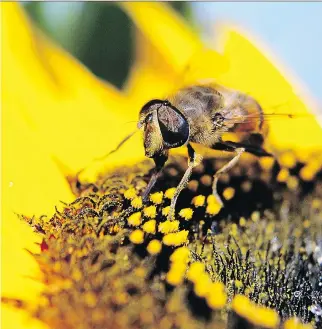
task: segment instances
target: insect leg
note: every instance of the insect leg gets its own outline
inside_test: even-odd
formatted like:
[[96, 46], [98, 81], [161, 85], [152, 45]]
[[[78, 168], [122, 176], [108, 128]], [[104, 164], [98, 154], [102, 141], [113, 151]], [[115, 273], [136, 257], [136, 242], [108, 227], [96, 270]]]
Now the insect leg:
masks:
[[150, 194], [150, 192], [157, 181], [163, 169], [164, 165], [168, 159], [168, 154], [167, 152], [160, 155], [155, 156], [153, 159], [155, 163], [155, 168], [150, 180], [142, 196], [143, 202], [146, 202], [149, 194]]
[[202, 156], [196, 153], [190, 144], [187, 145], [188, 149], [188, 153], [189, 157], [188, 167], [178, 186], [177, 187], [173, 197], [171, 201], [169, 213], [168, 215], [168, 219], [174, 219], [175, 212], [175, 208], [178, 197], [183, 189], [185, 188], [188, 182], [192, 172], [192, 169], [197, 166], [201, 162], [202, 158]]
[[272, 157], [273, 155], [261, 147], [256, 145], [249, 144], [243, 143], [239, 143], [228, 141], [224, 141], [225, 145], [229, 146], [229, 147], [237, 149], [238, 148], [244, 148], [246, 152], [253, 154], [257, 156], [267, 156]]
[[220, 176], [222, 174], [226, 172], [232, 168], [238, 161], [241, 155], [245, 150], [245, 148], [237, 148], [233, 151], [237, 154], [232, 159], [215, 173], [212, 187], [213, 193], [217, 200], [222, 206], [223, 204], [223, 203], [217, 191], [217, 183]]

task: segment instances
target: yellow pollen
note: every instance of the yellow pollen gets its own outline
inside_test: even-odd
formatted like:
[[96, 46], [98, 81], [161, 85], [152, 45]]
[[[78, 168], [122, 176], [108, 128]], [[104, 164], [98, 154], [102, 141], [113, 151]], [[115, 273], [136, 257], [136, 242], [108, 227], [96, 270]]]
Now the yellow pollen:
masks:
[[129, 225], [134, 226], [139, 226], [141, 223], [141, 214], [140, 212], [136, 212], [129, 216], [128, 220], [127, 220]]
[[312, 204], [312, 208], [315, 209], [319, 209], [322, 205], [322, 201], [319, 199], [315, 198], [314, 200], [313, 198]]
[[252, 189], [252, 182], [251, 182], [247, 180], [248, 181], [244, 181], [241, 185], [242, 190], [247, 193], [248, 192]]
[[185, 247], [181, 247], [175, 250], [170, 257], [170, 261], [173, 262], [178, 262], [187, 263], [189, 260], [190, 252], [188, 248], [184, 246]]
[[316, 170], [309, 165], [307, 165], [302, 168], [301, 169], [299, 173], [300, 177], [305, 181], [312, 181], [314, 178], [316, 174]]
[[124, 197], [129, 200], [131, 200], [136, 197], [137, 192], [136, 191], [134, 188], [130, 188], [124, 192]]
[[98, 301], [96, 295], [92, 292], [86, 292], [83, 297], [85, 302], [87, 305], [88, 306], [92, 308], [95, 307]]
[[266, 171], [270, 171], [268, 170], [272, 169], [273, 165], [274, 165], [274, 161], [275, 161], [273, 157], [263, 157], [259, 159], [259, 163], [262, 169]]
[[216, 282], [211, 284], [210, 289], [206, 297], [207, 305], [213, 309], [221, 309], [225, 306], [227, 301], [227, 297], [224, 284], [220, 282]]
[[202, 273], [194, 283], [194, 291], [196, 295], [200, 297], [204, 297], [209, 293], [212, 283], [211, 279], [210, 278], [206, 272]]
[[260, 218], [260, 213], [258, 211], [254, 211], [251, 215], [251, 218], [253, 222], [257, 222]]
[[113, 226], [111, 230], [111, 233], [117, 233], [121, 231], [121, 230], [120, 226], [116, 224], [116, 225]]
[[162, 203], [163, 197], [163, 192], [161, 191], [162, 192], [157, 192], [150, 195], [150, 198], [151, 202], [155, 203], [153, 204], [157, 204], [157, 205]]
[[235, 193], [235, 189], [231, 187], [227, 187], [223, 192], [223, 196], [226, 200], [230, 200], [234, 197]]
[[155, 218], [156, 216], [156, 207], [153, 205], [150, 206], [143, 209], [144, 215], [149, 218]]
[[174, 188], [170, 188], [166, 190], [165, 195], [164, 193], [165, 198], [170, 199], [172, 199], [175, 193], [176, 189], [175, 186]]
[[230, 232], [229, 231], [230, 235], [232, 235], [234, 237], [236, 237], [238, 233], [238, 228], [236, 224], [235, 223], [231, 225]]
[[293, 317], [285, 321], [283, 328], [286, 329], [313, 329], [313, 326], [310, 324], [302, 324], [300, 320], [301, 319], [295, 318], [297, 317]]
[[193, 216], [193, 211], [194, 213], [193, 209], [189, 208], [183, 208], [185, 209], [181, 209], [179, 213], [179, 217], [180, 216], [186, 220], [190, 220]]
[[196, 180], [193, 180], [189, 181], [189, 182], [187, 186], [187, 188], [193, 192], [196, 192], [198, 188], [199, 184], [200, 183]]
[[143, 224], [142, 228], [144, 232], [151, 234], [155, 234], [156, 232], [156, 220], [151, 220], [147, 221], [147, 222]]
[[199, 195], [193, 198], [191, 203], [196, 207], [202, 207], [205, 203], [205, 196], [203, 195]]
[[162, 209], [162, 215], [166, 217], [168, 214], [170, 210], [170, 206], [168, 206]]
[[142, 198], [141, 196], [136, 196], [138, 197], [134, 197], [131, 202], [131, 206], [134, 208], [138, 209], [142, 208], [143, 205]]
[[239, 224], [241, 227], [245, 227], [247, 222], [246, 223], [246, 219], [243, 217], [241, 217], [239, 223]]
[[203, 175], [200, 179], [200, 181], [203, 185], [207, 186], [211, 186], [212, 185], [213, 177], [209, 175]]
[[296, 161], [297, 161], [295, 156], [293, 152], [284, 152], [279, 158], [279, 162], [281, 166], [288, 168], [292, 168], [296, 165]]
[[290, 190], [294, 191], [298, 188], [299, 182], [298, 178], [294, 176], [290, 176], [287, 180], [287, 186]]
[[178, 231], [179, 227], [179, 221], [177, 220], [171, 221], [173, 220], [167, 220], [167, 221], [160, 223], [158, 227], [158, 231], [162, 233], [166, 234]]
[[211, 195], [208, 195], [206, 200], [207, 202], [207, 204], [218, 203], [216, 198], [213, 194], [209, 194]]
[[245, 296], [241, 295], [235, 295], [235, 296], [232, 302], [232, 309], [239, 315], [243, 317], [250, 311], [251, 303], [249, 299]]
[[[217, 201], [217, 200], [209, 202], [208, 203], [208, 204], [206, 208], [206, 213], [210, 215], [215, 215], [219, 213], [222, 207], [222, 205], [220, 205]], [[208, 201], [209, 199], [210, 195], [207, 199]]]
[[277, 327], [280, 321], [277, 313], [275, 310], [263, 307], [256, 307], [252, 315], [248, 319], [248, 320], [256, 325], [266, 328], [270, 328], [272, 329]]
[[200, 262], [195, 262], [191, 264], [189, 269], [188, 272], [187, 276], [188, 280], [193, 281], [191, 282], [196, 282], [201, 275], [202, 274], [203, 274], [205, 270], [205, 266], [204, 263]]
[[235, 287], [239, 289], [240, 289], [244, 286], [243, 285], [242, 281], [238, 280], [235, 280], [234, 284], [235, 282]]
[[279, 317], [276, 311], [262, 306], [259, 306], [251, 302], [247, 297], [240, 295], [236, 295], [233, 300], [232, 304], [232, 308], [237, 314], [246, 319], [250, 322], [258, 326], [265, 328], [270, 328], [272, 329], [277, 327], [279, 323]]
[[304, 228], [309, 228], [311, 224], [309, 220], [304, 220], [303, 225]]
[[176, 286], [182, 283], [184, 279], [186, 269], [186, 265], [183, 263], [178, 262], [171, 265], [170, 269], [166, 276], [166, 281], [170, 284], [174, 286]]
[[132, 243], [137, 244], [142, 244], [144, 241], [144, 232], [139, 229], [137, 229], [131, 233], [129, 238]]
[[188, 235], [189, 231], [187, 230], [183, 230], [176, 233], [172, 233], [168, 234], [163, 237], [163, 243], [168, 246], [179, 246], [187, 242]]
[[159, 240], [153, 239], [155, 240], [150, 241], [147, 247], [147, 251], [152, 255], [156, 255], [160, 253], [162, 248], [162, 244]]
[[279, 172], [277, 176], [277, 181], [281, 183], [286, 182], [288, 178], [290, 175], [289, 170], [285, 168], [282, 168]]

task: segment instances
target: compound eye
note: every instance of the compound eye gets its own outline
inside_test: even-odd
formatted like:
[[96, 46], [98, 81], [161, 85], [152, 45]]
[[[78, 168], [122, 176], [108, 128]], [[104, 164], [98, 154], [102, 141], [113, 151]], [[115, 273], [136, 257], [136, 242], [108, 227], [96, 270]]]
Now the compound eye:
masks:
[[181, 146], [185, 144], [189, 137], [189, 125], [187, 121], [184, 117], [179, 111], [172, 108], [172, 106], [162, 106], [158, 111], [158, 119], [161, 132], [165, 145], [170, 148], [173, 148]]

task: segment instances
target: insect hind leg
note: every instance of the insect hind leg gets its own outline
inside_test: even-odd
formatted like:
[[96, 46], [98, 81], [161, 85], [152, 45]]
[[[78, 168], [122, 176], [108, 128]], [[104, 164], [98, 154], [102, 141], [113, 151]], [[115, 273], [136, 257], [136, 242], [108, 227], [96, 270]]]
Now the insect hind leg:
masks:
[[217, 185], [220, 175], [227, 172], [228, 171], [239, 161], [241, 155], [245, 152], [245, 148], [242, 147], [240, 148], [233, 149], [236, 154], [231, 160], [216, 172], [213, 178], [212, 190], [213, 194], [220, 205], [223, 206], [223, 203], [221, 198], [218, 193], [217, 189]]
[[266, 156], [275, 157], [270, 153], [269, 153], [260, 146], [260, 142], [258, 145], [253, 145], [245, 143], [239, 143], [228, 141], [222, 141], [215, 144], [212, 148], [217, 150], [221, 150], [231, 152], [235, 152], [236, 154], [228, 163], [221, 168], [215, 173], [212, 188], [213, 194], [219, 203], [219, 204], [223, 206], [222, 200], [218, 193], [217, 189], [217, 185], [220, 175], [230, 170], [239, 160], [242, 153], [246, 152], [251, 153], [258, 156]]
[[246, 153], [247, 152], [253, 154], [257, 156], [268, 156], [272, 157], [273, 156], [272, 154], [268, 152], [260, 146], [258, 145], [254, 145], [246, 143], [239, 143], [228, 141], [226, 141], [221, 144], [225, 146], [223, 147], [229, 148], [229, 151], [233, 151], [237, 149], [238, 148], [244, 148]]

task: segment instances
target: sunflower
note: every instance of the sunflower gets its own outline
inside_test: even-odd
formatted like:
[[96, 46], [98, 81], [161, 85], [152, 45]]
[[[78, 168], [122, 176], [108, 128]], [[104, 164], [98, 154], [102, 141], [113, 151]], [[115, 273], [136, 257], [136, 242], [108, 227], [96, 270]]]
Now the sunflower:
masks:
[[[127, 83], [122, 91], [97, 79], [80, 64], [36, 30], [17, 4], [2, 4], [2, 150], [3, 154], [2, 181], [3, 204], [2, 215], [2, 324], [4, 328], [120, 328], [227, 327], [227, 322], [231, 327], [306, 328], [300, 321], [318, 326], [321, 320], [321, 222], [321, 152], [322, 128], [312, 114], [315, 110], [305, 104], [282, 73], [249, 41], [234, 29], [225, 26], [219, 34], [223, 45], [221, 53], [205, 47], [200, 40], [175, 13], [164, 4], [153, 3], [121, 3], [122, 7], [136, 24], [136, 60]], [[182, 174], [185, 163], [180, 155], [172, 159], [148, 204], [143, 204], [139, 193], [145, 188], [151, 164], [143, 158], [142, 141], [136, 136], [102, 163], [92, 163], [93, 159], [101, 157], [129, 133], [123, 123], [137, 119], [137, 109], [149, 99], [162, 97], [180, 85], [207, 78], [215, 78], [219, 83], [252, 95], [264, 108], [283, 113], [291, 109], [292, 113], [309, 114], [305, 120], [276, 121], [270, 124], [269, 144], [280, 153], [279, 161], [255, 160], [247, 156], [237, 168], [224, 178], [219, 187], [226, 201], [224, 209], [216, 203], [209, 191], [210, 174], [222, 161], [209, 159], [196, 170], [189, 185], [179, 198], [177, 219], [169, 222], [166, 217], [175, 185]]]

